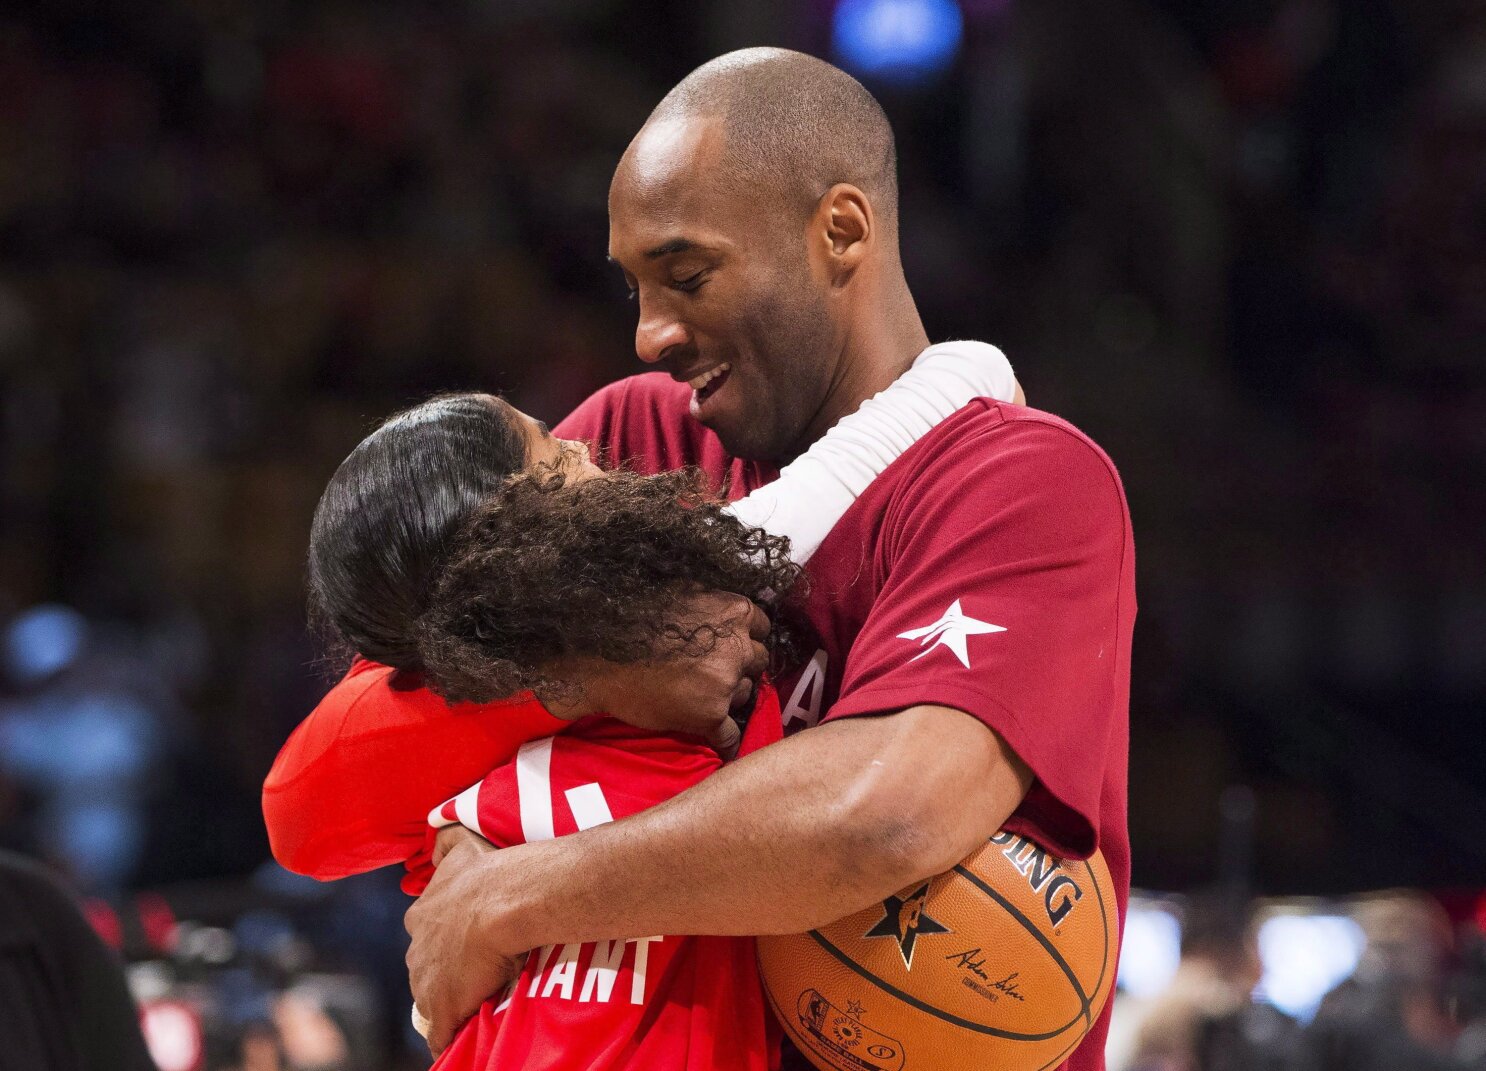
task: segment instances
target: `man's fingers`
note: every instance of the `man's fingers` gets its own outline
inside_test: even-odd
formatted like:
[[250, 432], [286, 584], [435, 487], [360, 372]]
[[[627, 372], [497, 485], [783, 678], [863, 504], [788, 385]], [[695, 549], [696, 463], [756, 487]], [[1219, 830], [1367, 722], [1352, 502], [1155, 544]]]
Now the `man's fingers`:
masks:
[[741, 732], [736, 721], [731, 717], [725, 717], [716, 727], [710, 736], [709, 743], [726, 762], [736, 756], [741, 740]]
[[452, 1041], [461, 1023], [452, 1025], [435, 1019], [432, 1024], [427, 1038], [431, 1055], [437, 1058]]
[[761, 642], [766, 640], [771, 630], [771, 623], [765, 611], [755, 603], [749, 602], [748, 630], [750, 636], [753, 640]]
[[748, 660], [744, 667], [744, 674], [753, 679], [759, 679], [769, 667], [769, 653], [766, 647], [760, 642], [752, 641]]
[[753, 680], [745, 676], [739, 680], [734, 687], [729, 703], [729, 710], [744, 711], [753, 697], [756, 685]]

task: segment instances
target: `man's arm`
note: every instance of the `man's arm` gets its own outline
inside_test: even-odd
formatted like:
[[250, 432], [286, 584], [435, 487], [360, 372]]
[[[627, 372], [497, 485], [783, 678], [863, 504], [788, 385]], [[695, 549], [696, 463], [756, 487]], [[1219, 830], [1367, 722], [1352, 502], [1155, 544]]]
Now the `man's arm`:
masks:
[[[885, 518], [879, 546], [891, 568], [855, 641], [828, 722], [750, 756], [667, 805], [605, 830], [468, 863], [472, 851], [461, 846], [407, 920], [414, 939], [408, 958], [414, 993], [436, 1020], [435, 1044], [445, 1044], [458, 1023], [506, 980], [500, 957], [540, 944], [624, 935], [787, 932], [823, 924], [955, 863], [1007, 820], [1027, 794], [1017, 819], [1059, 854], [1087, 854], [1097, 848], [1109, 778], [1122, 776], [1133, 589], [1128, 517], [1117, 475], [1106, 457], [1076, 431], [1040, 414], [992, 409], [956, 417], [945, 444], [905, 477], [905, 494]], [[997, 629], [973, 635], [967, 649], [916, 653], [906, 642], [948, 607]]]
[[957, 710], [924, 705], [891, 715], [830, 722], [742, 759], [673, 800], [629, 819], [558, 840], [493, 852], [456, 847], [406, 919], [414, 941], [408, 957], [413, 993], [433, 1024], [429, 1042], [438, 1052], [480, 1003], [507, 982], [516, 954], [542, 945], [654, 934], [753, 934], [797, 932], [823, 925], [958, 862], [1005, 822], [1031, 785], [1031, 774], [992, 729]]

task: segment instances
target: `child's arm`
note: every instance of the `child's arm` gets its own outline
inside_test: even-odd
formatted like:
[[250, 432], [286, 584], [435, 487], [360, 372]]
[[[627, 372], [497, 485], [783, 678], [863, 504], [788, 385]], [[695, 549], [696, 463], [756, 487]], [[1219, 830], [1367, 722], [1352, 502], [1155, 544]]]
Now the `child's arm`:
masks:
[[274, 858], [289, 870], [326, 881], [408, 860], [423, 844], [429, 810], [512, 756], [524, 741], [558, 732], [567, 726], [529, 696], [492, 704], [451, 706], [422, 687], [398, 686], [391, 669], [360, 661], [287, 740], [265, 782], [261, 802]]
[[806, 562], [855, 500], [883, 470], [936, 425], [977, 397], [987, 397], [1006, 402], [1016, 401], [1020, 393], [1008, 359], [998, 348], [977, 341], [940, 343], [925, 350], [903, 376], [838, 423], [802, 455], [783, 469], [778, 479], [728, 507], [745, 524], [791, 538], [791, 556], [798, 565]]

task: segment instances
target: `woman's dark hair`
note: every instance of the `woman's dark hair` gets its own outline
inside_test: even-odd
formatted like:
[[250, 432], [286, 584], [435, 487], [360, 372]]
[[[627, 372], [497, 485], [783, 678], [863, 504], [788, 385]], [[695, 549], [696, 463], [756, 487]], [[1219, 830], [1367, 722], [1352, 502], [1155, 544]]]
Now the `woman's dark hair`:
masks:
[[[488, 701], [530, 689], [545, 698], [571, 690], [562, 673], [569, 659], [596, 659], [627, 664], [691, 655], [705, 650], [721, 635], [717, 626], [683, 627], [686, 596], [705, 589], [737, 593], [774, 608], [799, 578], [799, 568], [788, 559], [788, 540], [741, 524], [708, 491], [700, 471], [686, 470], [650, 478], [622, 471], [580, 482], [564, 482], [560, 476], [533, 474], [514, 478], [475, 510], [454, 541], [420, 625], [420, 648], [427, 681], [449, 700]], [[775, 613], [775, 649], [788, 642], [784, 624]]]
[[440, 396], [392, 416], [356, 447], [336, 471], [319, 501], [313, 520], [308, 565], [309, 600], [312, 620], [349, 650], [397, 669], [418, 667], [417, 622], [426, 609], [433, 581], [455, 534], [477, 508], [527, 465], [524, 435], [506, 405], [489, 395], [471, 393]]

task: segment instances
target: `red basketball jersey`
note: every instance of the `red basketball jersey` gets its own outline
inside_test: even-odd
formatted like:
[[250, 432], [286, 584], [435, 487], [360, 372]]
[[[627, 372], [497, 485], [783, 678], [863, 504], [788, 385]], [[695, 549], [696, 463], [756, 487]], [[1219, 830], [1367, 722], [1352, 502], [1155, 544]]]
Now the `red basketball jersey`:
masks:
[[[360, 660], [286, 742], [265, 783], [263, 802], [270, 843], [280, 863], [324, 881], [402, 861], [408, 869], [402, 888], [416, 896], [433, 876], [430, 857], [437, 826], [460, 822], [500, 847], [564, 835], [644, 810], [692, 786], [722, 765], [715, 753], [698, 739], [655, 734], [601, 716], [570, 723], [554, 718], [531, 697], [486, 705], [452, 706], [385, 667]], [[778, 1065], [778, 1041], [765, 1009], [752, 938], [652, 935], [640, 940], [600, 942], [535, 950], [512, 990], [486, 1003], [434, 1065], [444, 1071], [500, 1071], [511, 1068], [557, 1071], [762, 1071]], [[778, 695], [763, 686], [739, 751], [745, 754], [780, 739]]]
[[[487, 1002], [435, 1064], [437, 1071], [521, 1068], [525, 1071], [764, 1071], [770, 1064], [765, 1011], [752, 938], [653, 936], [547, 947], [530, 952], [523, 971], [509, 991]], [[644, 810], [694, 785], [721, 765], [715, 753], [694, 741], [637, 730], [609, 718], [590, 718], [576, 724], [568, 732], [523, 744], [513, 759], [439, 809], [435, 822], [464, 824], [500, 847], [569, 834]], [[777, 719], [777, 705], [761, 723]]]
[[[1058, 855], [1078, 858], [1102, 848], [1116, 886], [1122, 922], [1130, 872], [1126, 811], [1130, 645], [1135, 609], [1133, 540], [1121, 482], [1109, 458], [1075, 427], [1047, 413], [980, 398], [943, 421], [887, 468], [844, 515], [810, 561], [807, 611], [817, 649], [803, 667], [778, 681], [786, 733], [826, 720], [932, 704], [963, 710], [999, 732], [1036, 775], [1034, 785], [1005, 828], [1028, 835]], [[652, 373], [612, 383], [554, 429], [559, 436], [590, 440], [601, 455], [647, 473], [696, 464], [734, 499], [777, 477], [774, 469], [728, 457], [718, 439], [688, 416], [689, 387]], [[1100, 1071], [1111, 1003], [1065, 1066], [1072, 1071]]]
[[570, 724], [554, 717], [528, 695], [490, 704], [449, 704], [420, 685], [417, 678], [359, 659], [285, 742], [267, 777], [262, 792], [263, 813], [273, 856], [289, 870], [327, 881], [399, 863], [410, 865], [403, 889], [415, 895], [427, 882], [416, 874], [427, 866], [428, 816], [430, 810], [511, 758], [524, 742], [566, 730]]

